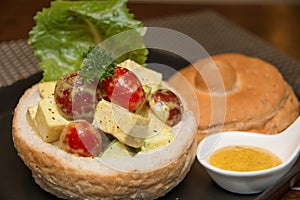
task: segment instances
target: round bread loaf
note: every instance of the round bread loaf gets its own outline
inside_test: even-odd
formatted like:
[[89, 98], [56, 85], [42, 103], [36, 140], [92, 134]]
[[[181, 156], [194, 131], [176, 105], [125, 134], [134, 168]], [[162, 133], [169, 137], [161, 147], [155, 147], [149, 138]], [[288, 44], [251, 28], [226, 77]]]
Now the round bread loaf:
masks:
[[[174, 130], [175, 138], [170, 144], [152, 151], [137, 154], [135, 162], [131, 162], [130, 158], [126, 161], [117, 159], [113, 161], [121, 166], [125, 163], [127, 169], [121, 167], [118, 169], [114, 166], [110, 166], [100, 158], [79, 157], [65, 152], [58, 147], [52, 144], [44, 142], [27, 119], [27, 110], [28, 106], [36, 105], [41, 99], [38, 90], [38, 86], [34, 85], [33, 87], [27, 90], [20, 100], [15, 110], [13, 121], [13, 141], [20, 157], [31, 171], [36, 183], [45, 190], [61, 198], [72, 199], [155, 199], [164, 195], [174, 187], [185, 177], [191, 166], [195, 157], [197, 143], [196, 139], [197, 124], [191, 112], [185, 109], [182, 120]], [[146, 164], [151, 160], [151, 165], [144, 167], [142, 163]], [[142, 159], [145, 158], [145, 163]]]
[[[200, 113], [198, 124], [198, 140], [201, 140], [207, 133], [212, 132], [211, 127], [219, 127], [217, 130], [227, 131], [232, 130], [249, 131], [268, 134], [273, 134], [281, 132], [291, 124], [296, 119], [299, 114], [299, 102], [292, 89], [285, 81], [279, 71], [271, 64], [257, 58], [235, 53], [228, 53], [213, 56], [210, 58], [202, 59], [184, 69], [180, 70], [180, 74], [176, 74], [169, 79], [168, 83], [181, 92], [185, 90], [185, 87], [176, 83], [180, 80], [182, 75], [187, 79], [197, 96], [198, 102], [188, 102], [188, 105], [198, 104], [199, 110], [193, 109], [196, 113]], [[203, 68], [208, 68], [213, 63], [219, 73], [223, 84], [222, 91], [212, 92], [214, 88], [208, 88], [207, 84], [208, 80], [200, 73]], [[211, 120], [212, 112], [217, 112], [218, 110], [213, 111], [212, 100], [224, 97], [224, 108], [221, 112], [225, 112], [223, 120]]]

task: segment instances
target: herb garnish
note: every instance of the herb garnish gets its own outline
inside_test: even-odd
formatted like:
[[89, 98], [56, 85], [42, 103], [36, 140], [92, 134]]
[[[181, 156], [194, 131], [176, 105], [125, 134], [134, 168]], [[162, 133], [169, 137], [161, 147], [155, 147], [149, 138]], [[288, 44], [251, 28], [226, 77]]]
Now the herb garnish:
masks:
[[100, 81], [104, 80], [108, 77], [113, 76], [115, 65], [116, 67], [116, 62], [111, 53], [104, 49], [98, 46], [94, 47], [90, 47], [87, 51], [83, 53], [83, 64], [79, 72], [81, 76], [85, 78], [85, 81], [89, 82], [96, 79]]

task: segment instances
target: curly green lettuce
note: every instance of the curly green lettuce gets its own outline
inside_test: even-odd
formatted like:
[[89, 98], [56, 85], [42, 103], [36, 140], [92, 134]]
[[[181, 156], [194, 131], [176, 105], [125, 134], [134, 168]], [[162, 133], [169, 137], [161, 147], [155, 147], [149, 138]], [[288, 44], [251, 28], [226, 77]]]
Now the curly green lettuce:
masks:
[[[129, 30], [137, 28], [142, 28], [143, 24], [139, 21], [134, 19], [133, 14], [128, 13], [127, 4], [127, 0], [110, 0], [106, 1], [52, 1], [50, 8], [45, 8], [40, 12], [38, 12], [34, 18], [36, 25], [29, 33], [29, 43], [32, 47], [36, 56], [40, 61], [39, 65], [43, 73], [43, 81], [51, 81], [56, 80], [61, 76], [70, 72], [79, 70], [82, 64], [83, 58], [83, 52], [87, 50], [90, 46], [94, 46], [116, 34]], [[145, 63], [148, 51], [145, 48], [143, 41], [140, 39], [125, 40], [122, 48], [133, 49], [129, 46], [134, 46], [135, 50], [127, 53], [118, 58], [120, 62], [126, 59], [131, 59], [141, 64]], [[137, 34], [142, 37], [144, 33], [138, 29]]]

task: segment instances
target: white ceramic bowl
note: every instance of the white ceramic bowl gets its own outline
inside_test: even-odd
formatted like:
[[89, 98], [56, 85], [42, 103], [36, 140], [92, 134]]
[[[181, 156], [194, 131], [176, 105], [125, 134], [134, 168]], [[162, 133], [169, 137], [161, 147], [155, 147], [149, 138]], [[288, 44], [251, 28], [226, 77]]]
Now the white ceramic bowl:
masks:
[[[244, 194], [250, 194], [262, 192], [264, 190], [274, 183], [286, 173], [287, 173], [299, 157], [300, 138], [300, 134], [296, 134], [284, 133], [276, 135], [267, 135], [243, 132], [225, 132], [227, 133], [212, 134], [203, 139], [198, 146], [197, 153], [197, 160], [203, 165], [210, 176], [218, 185], [227, 190], [235, 193]], [[212, 152], [223, 147], [229, 145], [243, 145], [259, 147], [269, 150], [282, 159], [283, 163], [273, 168], [258, 171], [244, 172], [239, 172], [224, 170], [218, 168], [211, 165], [208, 160]], [[299, 127], [294, 126], [295, 129], [299, 132]], [[298, 124], [299, 126], [299, 119]]]

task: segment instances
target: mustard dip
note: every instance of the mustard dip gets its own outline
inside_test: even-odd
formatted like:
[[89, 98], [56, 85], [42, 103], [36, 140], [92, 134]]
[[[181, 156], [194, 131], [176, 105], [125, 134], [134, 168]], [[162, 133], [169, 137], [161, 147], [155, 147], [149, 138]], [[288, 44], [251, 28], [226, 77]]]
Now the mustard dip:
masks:
[[227, 146], [213, 152], [209, 159], [209, 163], [214, 166], [221, 169], [233, 171], [247, 172], [252, 171], [262, 170], [274, 167], [282, 163], [282, 160], [277, 156], [271, 152], [265, 149], [256, 147], [242, 146]]

